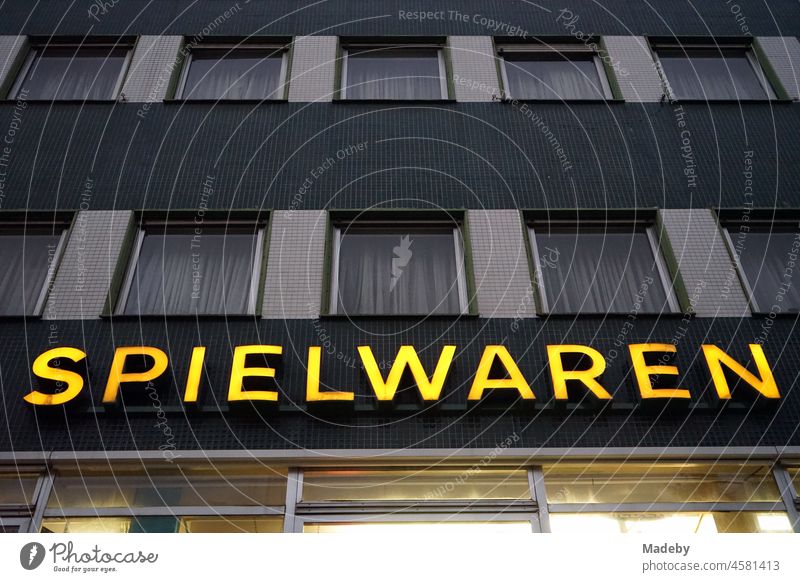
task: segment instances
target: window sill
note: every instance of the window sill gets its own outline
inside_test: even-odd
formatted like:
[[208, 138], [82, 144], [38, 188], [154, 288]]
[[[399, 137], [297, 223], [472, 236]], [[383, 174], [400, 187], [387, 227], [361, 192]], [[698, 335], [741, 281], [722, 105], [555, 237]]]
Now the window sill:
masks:
[[580, 104], [584, 103], [591, 104], [605, 103], [620, 104], [627, 102], [623, 99], [610, 98], [574, 99], [544, 99], [516, 98], [510, 97], [508, 98], [496, 100], [497, 102], [508, 105], [512, 105], [515, 103], [540, 103], [551, 104], [555, 103], [562, 104]]
[[[79, 104], [83, 105], [88, 104], [126, 104], [132, 102], [121, 101], [116, 98], [112, 98], [110, 99], [88, 99], [84, 100], [78, 99], [23, 99], [21, 100], [28, 104]], [[7, 98], [2, 100], [7, 103], [15, 103], [21, 99], [15, 98]]]
[[379, 319], [390, 319], [394, 320], [407, 319], [414, 319], [418, 320], [431, 319], [454, 319], [459, 318], [476, 319], [480, 316], [476, 313], [442, 314], [349, 314], [327, 313], [321, 313], [319, 319], [340, 320], [347, 320], [354, 319], [358, 320]]
[[665, 98], [663, 102], [668, 103], [709, 104], [791, 104], [796, 102], [791, 99], [781, 99], [777, 98], [773, 99], [718, 99], [690, 98], [675, 99], [671, 101]]
[[185, 320], [189, 321], [196, 320], [239, 320], [262, 319], [262, 315], [253, 313], [249, 314], [113, 314], [105, 313], [100, 315], [101, 319], [129, 321], [145, 320], [151, 321], [167, 319], [172, 320]]
[[449, 98], [445, 99], [360, 99], [334, 98], [333, 103], [347, 103], [370, 104], [417, 104], [456, 103], [458, 100]]
[[[537, 312], [535, 317], [542, 318], [556, 318], [560, 319], [573, 318], [608, 318], [612, 319], [617, 318], [628, 317], [632, 314], [637, 318], [653, 318], [676, 319], [682, 318], [687, 315], [682, 311], [666, 312], [655, 312], [633, 311], [630, 312], [560, 312], [556, 313], [550, 312]], [[691, 314], [693, 318], [695, 314]]]
[[189, 104], [193, 103], [202, 104], [216, 104], [214, 103], [229, 104], [235, 103], [248, 104], [275, 103], [288, 103], [288, 99], [280, 98], [282, 99], [207, 99], [176, 98], [172, 99], [164, 99], [162, 103], [169, 104]]

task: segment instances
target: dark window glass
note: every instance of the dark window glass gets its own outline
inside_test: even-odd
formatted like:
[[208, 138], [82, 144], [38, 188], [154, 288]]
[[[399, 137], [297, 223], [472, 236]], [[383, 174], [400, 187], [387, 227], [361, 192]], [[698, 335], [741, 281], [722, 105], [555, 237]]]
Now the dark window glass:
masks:
[[781, 312], [800, 312], [800, 284], [794, 282], [791, 276], [791, 270], [787, 270], [794, 261], [800, 247], [800, 233], [775, 230], [771, 232], [750, 231], [746, 233], [740, 233], [732, 230], [731, 237], [747, 281], [753, 293], [753, 297], [760, 311], [770, 311], [776, 304]]
[[504, 55], [506, 76], [508, 81], [510, 94], [514, 99], [562, 99], [566, 100], [589, 99], [604, 99], [606, 96], [593, 55], [560, 55], [556, 53], [539, 54], [535, 53], [507, 53]]
[[6, 316], [15, 315], [34, 315], [37, 303], [47, 279], [49, 269], [55, 260], [61, 233], [53, 234], [27, 232], [23, 234], [0, 234], [0, 315]]
[[33, 61], [27, 71], [17, 94], [24, 94], [26, 99], [37, 100], [93, 100], [114, 99], [117, 86], [129, 51], [129, 47], [51, 47], [36, 49]]
[[745, 49], [725, 49], [721, 51], [716, 49], [663, 49], [658, 51], [658, 57], [674, 98], [681, 99], [767, 99], [769, 96], [759, 79], [759, 75], [754, 68]]
[[453, 229], [409, 231], [403, 230], [342, 229], [338, 259], [338, 283], [337, 312], [347, 314], [455, 314], [461, 312], [459, 288], [459, 278], [463, 276], [462, 260], [456, 254]]
[[376, 48], [349, 49], [346, 64], [345, 95], [347, 99], [443, 99], [439, 58], [439, 48]]
[[283, 88], [281, 84], [281, 75], [283, 59], [283, 52], [275, 49], [224, 49], [197, 50], [193, 52], [182, 95], [185, 99], [280, 99], [283, 95]]
[[646, 231], [622, 228], [582, 230], [568, 229], [548, 229], [544, 226], [535, 228], [537, 258], [545, 297], [550, 313], [615, 313], [672, 311]]
[[254, 232], [218, 231], [211, 232], [206, 229], [199, 236], [190, 230], [183, 231], [176, 229], [166, 233], [146, 232], [143, 238], [124, 311], [127, 314], [246, 314], [251, 304], [251, 287], [254, 263], [259, 251], [258, 238]]

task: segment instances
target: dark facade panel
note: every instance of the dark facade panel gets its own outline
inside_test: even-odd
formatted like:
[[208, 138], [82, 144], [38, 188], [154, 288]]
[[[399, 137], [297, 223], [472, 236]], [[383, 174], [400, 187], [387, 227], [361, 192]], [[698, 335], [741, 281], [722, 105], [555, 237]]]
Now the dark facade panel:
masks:
[[[510, 0], [487, 2], [480, 0], [462, 0], [458, 3], [417, 0], [384, 0], [366, 3], [359, 0], [331, 0], [324, 2], [283, 3], [265, 0], [160, 0], [139, 0], [115, 2], [92, 0], [65, 3], [59, 0], [44, 0], [34, 3], [5, 3], [0, 10], [0, 34], [73, 34], [199, 34], [205, 29], [207, 35], [449, 35], [568, 35], [575, 31], [598, 34], [695, 35], [795, 35], [800, 29], [800, 12], [791, 0], [771, 0], [768, 4], [755, 0], [739, 0], [735, 6], [725, 2], [692, 2], [685, 0], [655, 4], [625, 0], [610, 0], [600, 3], [584, 0], [569, 2]], [[420, 11], [435, 14], [423, 20], [403, 15]]]
[[[424, 321], [396, 319], [293, 321], [194, 321], [190, 320], [5, 322], [0, 330], [2, 383], [0, 451], [156, 449], [165, 444], [166, 425], [177, 449], [313, 449], [494, 447], [515, 432], [519, 437], [516, 447], [715, 446], [775, 446], [800, 444], [796, 420], [800, 414], [800, 399], [796, 384], [798, 340], [793, 334], [793, 319], [697, 319], [687, 323], [676, 317], [658, 320], [641, 316], [637, 319], [597, 318], [536, 320], [484, 319]], [[423, 409], [407, 393], [397, 397], [408, 409], [377, 409], [355, 348], [360, 345], [371, 345], [377, 359], [389, 365], [400, 344], [414, 344], [429, 369], [435, 364], [442, 346], [449, 343], [458, 347], [452, 375], [439, 409]], [[35, 413], [21, 398], [31, 389], [30, 364], [38, 354], [55, 345], [78, 347], [88, 353], [90, 393], [100, 412], [76, 411], [66, 418], [61, 410]], [[593, 346], [605, 355], [609, 365], [602, 382], [615, 397], [610, 409], [554, 410], [545, 346], [554, 343], [579, 343]], [[217, 409], [226, 405], [232, 346], [253, 343], [282, 344], [285, 353], [277, 376], [281, 408], [260, 413]], [[742, 397], [754, 391], [741, 384], [735, 404], [720, 408], [699, 349], [702, 343], [716, 343], [742, 363], [749, 361], [747, 343], [764, 340], [764, 349], [783, 397], [779, 402], [750, 404]], [[661, 410], [643, 406], [637, 399], [625, 343], [677, 341], [680, 386], [691, 390], [697, 407]], [[166, 385], [156, 386], [158, 398], [141, 389], [127, 390], [126, 408], [108, 413], [98, 406], [115, 346], [142, 345], [158, 346], [171, 356]], [[536, 408], [521, 408], [490, 398], [486, 408], [467, 408], [466, 395], [485, 344], [506, 344], [537, 395]], [[325, 413], [305, 407], [306, 351], [309, 345], [323, 345], [322, 380], [329, 387], [356, 392], [357, 409]], [[177, 403], [185, 383], [192, 346], [207, 346], [207, 368], [201, 391], [202, 411], [182, 412]]]
[[[387, 207], [528, 208], [737, 207], [751, 201], [762, 207], [800, 207], [800, 174], [793, 170], [800, 164], [800, 118], [795, 104], [567, 104], [557, 103], [505, 104], [311, 104], [289, 103], [243, 104], [154, 104], [146, 111], [136, 104], [28, 104], [20, 114], [13, 102], [0, 106], [0, 127], [15, 127], [4, 172], [3, 209], [77, 209], [85, 202], [84, 209], [197, 209], [206, 182], [214, 192], [205, 202], [212, 208], [298, 209]], [[752, 200], [744, 194], [748, 185], [753, 191]]]

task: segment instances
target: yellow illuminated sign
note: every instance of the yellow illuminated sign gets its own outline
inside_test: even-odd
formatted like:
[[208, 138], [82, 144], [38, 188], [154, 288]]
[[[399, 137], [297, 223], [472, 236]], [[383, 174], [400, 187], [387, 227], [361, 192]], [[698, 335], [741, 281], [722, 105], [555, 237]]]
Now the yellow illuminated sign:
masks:
[[[357, 346], [366, 382], [377, 401], [393, 402], [404, 378], [416, 389], [424, 402], [431, 403], [441, 400], [449, 376], [456, 366], [457, 346], [443, 345], [435, 364], [426, 368], [414, 346], [404, 345], [397, 350], [385, 375], [370, 346]], [[614, 399], [602, 380], [607, 365], [603, 354], [590, 346], [575, 344], [546, 346], [554, 400], [568, 400], [568, 385], [578, 389], [577, 398], [585, 388], [598, 400], [607, 401]], [[76, 348], [64, 346], [45, 351], [32, 362], [32, 373], [42, 383], [41, 389], [33, 388], [22, 398], [33, 406], [54, 406], [66, 404], [76, 399], [83, 390], [86, 380], [75, 368], [85, 369], [86, 353]], [[228, 393], [228, 402], [253, 401], [278, 402], [280, 392], [272, 386], [254, 386], [254, 379], [275, 379], [284, 348], [279, 345], [243, 345], [234, 347]], [[701, 350], [718, 398], [725, 401], [733, 398], [728, 380], [734, 374], [759, 395], [772, 400], [782, 398], [761, 344], [751, 344], [749, 348], [756, 375], [716, 345], [702, 345]], [[486, 392], [499, 390], [529, 401], [536, 399], [523, 371], [504, 345], [487, 345], [473, 374], [467, 398], [472, 403], [486, 398]], [[149, 384], [163, 376], [170, 363], [166, 352], [151, 346], [125, 346], [115, 350], [102, 400], [103, 404], [116, 404], [122, 384]], [[688, 388], [658, 388], [653, 386], [654, 377], [679, 376], [678, 367], [667, 363], [669, 355], [677, 353], [675, 344], [659, 343], [628, 345], [634, 383], [643, 400], [662, 399], [688, 400], [693, 396]], [[307, 353], [306, 380], [306, 402], [314, 403], [354, 402], [355, 390], [321, 388], [322, 346], [310, 346]], [[183, 394], [183, 403], [198, 403], [204, 370], [207, 365], [205, 346], [194, 346], [191, 352]], [[269, 365], [256, 365], [252, 358], [258, 358]]]

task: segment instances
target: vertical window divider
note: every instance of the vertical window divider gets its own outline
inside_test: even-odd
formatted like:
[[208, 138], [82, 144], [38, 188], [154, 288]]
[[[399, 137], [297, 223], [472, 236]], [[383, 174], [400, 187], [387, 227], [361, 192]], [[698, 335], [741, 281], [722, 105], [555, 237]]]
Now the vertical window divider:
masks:
[[749, 282], [740, 261], [740, 258], [736, 252], [735, 247], [731, 238], [728, 228], [722, 225], [718, 225], [722, 232], [725, 243], [743, 289], [747, 296], [749, 306], [752, 312], [758, 312], [759, 308], [755, 296], [754, 291]]
[[50, 287], [55, 278], [58, 267], [65, 247], [69, 229], [65, 228], [62, 232], [58, 243], [50, 264], [48, 265], [46, 277], [35, 306], [33, 313], [34, 316], [39, 316], [41, 315], [49, 293]]
[[329, 303], [329, 313], [334, 314], [338, 314], [338, 296], [339, 274], [339, 258], [341, 239], [341, 228], [338, 226], [333, 226], [333, 240], [331, 262], [331, 269]]
[[784, 466], [778, 463], [773, 468], [773, 475], [776, 482], [786, 511], [795, 533], [800, 533], [800, 513], [796, 504], [798, 493], [794, 488], [790, 475]]
[[462, 314], [468, 313], [469, 302], [468, 301], [468, 292], [466, 282], [466, 262], [464, 246], [461, 239], [461, 230], [457, 227], [453, 229], [454, 241], [454, 246], [455, 256], [458, 263], [457, 268], [457, 279], [460, 309]]
[[117, 299], [117, 305], [113, 307], [113, 313], [120, 314], [124, 313], [125, 308], [130, 292], [132, 286], [138, 260], [145, 233], [144, 225], [140, 223], [134, 244], [129, 257], [127, 267], [125, 278], [121, 289]]
[[289, 468], [287, 476], [287, 482], [284, 519], [283, 533], [302, 533], [302, 520], [296, 517], [296, 509], [297, 503], [302, 499], [302, 487], [303, 473], [302, 469], [294, 468]]
[[549, 511], [545, 486], [543, 470], [541, 466], [536, 466], [528, 469], [528, 477], [530, 490], [534, 501], [536, 502], [537, 508], [536, 516], [538, 519], [538, 531], [534, 533], [550, 533], [551, 531], [549, 516]]
[[50, 495], [52, 491], [54, 477], [49, 467], [41, 476], [37, 485], [38, 493], [36, 496], [36, 502], [35, 509], [29, 524], [29, 533], [38, 533], [41, 529], [41, 525]]
[[529, 225], [528, 230], [528, 234], [531, 247], [533, 267], [534, 267], [533, 280], [533, 284], [537, 287], [538, 291], [539, 306], [541, 313], [547, 313], [549, 309], [543, 278], [542, 271], [536, 238], [535, 228]]

